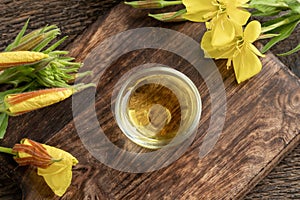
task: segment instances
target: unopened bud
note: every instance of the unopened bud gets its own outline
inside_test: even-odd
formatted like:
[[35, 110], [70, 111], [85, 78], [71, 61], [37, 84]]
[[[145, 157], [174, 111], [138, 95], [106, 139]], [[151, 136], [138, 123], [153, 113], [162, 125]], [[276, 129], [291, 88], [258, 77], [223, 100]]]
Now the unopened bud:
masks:
[[31, 64], [39, 61], [45, 58], [48, 58], [48, 55], [43, 53], [38, 52], [26, 51], [14, 51], [10, 52], [1, 52], [0, 55], [0, 71], [6, 68], [26, 64]]
[[186, 13], [186, 9], [182, 9], [184, 10], [180, 10], [176, 12], [172, 12], [156, 14], [149, 14], [148, 16], [155, 18], [157, 20], [165, 22], [173, 22], [186, 21], [186, 19], [182, 16]]
[[47, 89], [29, 92], [20, 93], [16, 94], [9, 94], [4, 97], [4, 101], [0, 105], [0, 109], [1, 111], [13, 116], [18, 115], [35, 110], [41, 108], [51, 105], [64, 100], [65, 99], [71, 96], [75, 91], [75, 89], [71, 88], [50, 88], [52, 89]]
[[182, 3], [182, 1], [173, 1], [155, 0], [147, 0], [143, 1], [139, 1], [125, 2], [126, 5], [129, 5], [135, 8], [144, 9], [158, 9], [163, 8], [168, 6], [177, 5], [183, 4]]
[[41, 34], [41, 35], [34, 36], [34, 37], [30, 39], [25, 42], [20, 44], [17, 46], [13, 48], [12, 47], [12, 51], [20, 51], [31, 50], [37, 45], [43, 41], [46, 37], [45, 34]]
[[17, 157], [14, 157], [15, 161], [21, 166], [30, 165], [42, 168], [46, 168], [50, 166], [55, 160], [50, 156], [45, 147], [42, 146], [42, 144], [36, 142], [28, 139], [23, 139], [20, 144], [15, 144], [13, 148], [13, 152], [17, 153]]

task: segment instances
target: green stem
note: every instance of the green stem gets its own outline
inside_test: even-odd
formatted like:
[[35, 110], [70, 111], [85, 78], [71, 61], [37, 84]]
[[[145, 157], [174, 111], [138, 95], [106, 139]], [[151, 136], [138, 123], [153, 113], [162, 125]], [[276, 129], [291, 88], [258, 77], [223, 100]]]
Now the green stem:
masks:
[[280, 34], [262, 34], [262, 36], [261, 34], [257, 40], [266, 39], [272, 38], [277, 36]]
[[182, 1], [164, 1], [162, 2], [165, 8], [167, 6], [177, 5], [181, 5], [182, 3]]
[[81, 91], [90, 87], [95, 87], [97, 86], [93, 83], [88, 83], [90, 84], [78, 84], [73, 86], [73, 87], [75, 90], [75, 92], [77, 92]]
[[0, 152], [10, 154], [16, 156], [14, 155], [18, 155], [17, 154], [13, 152], [12, 148], [1, 147], [0, 145]]
[[265, 33], [272, 30], [277, 28], [286, 24], [288, 24], [297, 20], [299, 20], [300, 16], [300, 15], [294, 15], [292, 16], [291, 16], [283, 20], [273, 24], [266, 27], [262, 27], [261, 32], [264, 33]]

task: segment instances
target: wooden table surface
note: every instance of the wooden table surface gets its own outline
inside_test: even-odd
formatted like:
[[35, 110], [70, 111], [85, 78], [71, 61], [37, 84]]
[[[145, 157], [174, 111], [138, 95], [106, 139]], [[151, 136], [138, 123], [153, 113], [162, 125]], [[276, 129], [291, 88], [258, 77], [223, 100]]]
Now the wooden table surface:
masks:
[[[113, 5], [118, 2], [108, 1], [68, 1], [68, 2], [53, 0], [41, 3], [41, 2], [28, 0], [24, 1], [2, 1], [0, 3], [0, 9], [1, 13], [0, 17], [1, 23], [0, 29], [1, 47], [2, 50], [10, 40], [11, 41], [29, 16], [31, 17], [30, 29], [38, 28], [46, 24], [57, 24], [62, 30], [62, 34], [71, 36], [68, 41], [69, 44], [89, 26], [93, 22]], [[46, 109], [42, 112], [37, 112], [31, 113], [24, 117], [21, 116], [13, 119], [14, 127], [9, 128], [8, 133], [12, 133], [16, 130], [22, 130], [22, 135], [14, 135], [7, 136], [5, 140], [1, 141], [1, 144], [9, 146], [12, 145], [24, 136], [41, 141], [46, 141], [53, 135], [63, 129], [68, 129], [68, 121], [72, 116], [70, 99], [60, 104]], [[261, 198], [280, 199], [284, 197], [298, 199], [300, 191], [300, 166], [299, 161], [300, 149], [298, 146], [292, 153], [284, 158], [282, 162], [245, 197], [247, 199]], [[16, 168], [16, 166], [10, 158], [0, 156], [2, 163], [9, 163], [8, 168], [2, 165], [0, 169], [3, 175], [0, 178], [6, 182], [1, 181], [0, 195], [1, 199], [19, 199], [22, 186], [18, 185], [19, 179], [13, 173], [21, 174], [25, 169]], [[36, 119], [42, 118], [43, 112], [55, 117], [45, 120], [30, 121], [31, 118]], [[41, 135], [33, 134], [34, 130], [41, 128], [45, 131]], [[63, 113], [58, 113], [54, 111], [64, 106], [68, 109]], [[293, 71], [297, 72], [297, 65], [293, 67]], [[59, 124], [54, 127], [51, 124]], [[120, 13], [121, 16], [127, 13]], [[60, 121], [64, 119], [67, 121]], [[290, 63], [284, 63], [287, 65]]]

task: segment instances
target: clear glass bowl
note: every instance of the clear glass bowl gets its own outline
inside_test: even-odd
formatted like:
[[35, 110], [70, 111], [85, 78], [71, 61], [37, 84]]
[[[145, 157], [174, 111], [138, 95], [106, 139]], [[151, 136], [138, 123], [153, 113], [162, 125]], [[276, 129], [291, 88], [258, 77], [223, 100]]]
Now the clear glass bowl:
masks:
[[200, 95], [197, 88], [187, 76], [177, 70], [167, 67], [160, 66], [137, 70], [128, 77], [124, 82], [116, 97], [116, 101], [114, 105], [114, 112], [116, 121], [119, 127], [128, 138], [135, 143], [143, 147], [151, 149], [158, 149], [168, 145], [169, 146], [178, 145], [193, 134], [197, 129], [201, 114], [202, 105]]

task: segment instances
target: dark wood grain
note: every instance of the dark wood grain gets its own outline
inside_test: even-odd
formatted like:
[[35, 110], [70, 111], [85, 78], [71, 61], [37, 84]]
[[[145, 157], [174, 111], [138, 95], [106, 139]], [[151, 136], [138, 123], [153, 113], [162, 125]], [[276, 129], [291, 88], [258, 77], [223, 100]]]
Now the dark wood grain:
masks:
[[3, 50], [6, 46], [12, 42], [13, 37], [15, 37], [29, 17], [31, 20], [28, 30], [32, 30], [40, 28], [48, 24], [54, 24], [58, 25], [62, 32], [62, 36], [67, 35], [70, 37], [61, 47], [65, 47], [72, 42], [78, 34], [82, 33], [86, 27], [96, 20], [99, 16], [103, 15], [106, 11], [121, 0], [103, 0], [99, 1], [87, 0], [83, 1], [73, 0], [66, 1], [56, 0], [51, 0], [44, 2], [33, 0], [0, 0], [0, 12], [1, 10], [0, 19], [1, 23], [0, 30], [0, 50]]
[[[27, 20], [30, 17], [30, 23], [28, 27], [28, 31], [43, 27], [48, 24], [57, 24], [61, 30], [61, 37], [68, 35], [69, 37], [61, 47], [64, 48], [69, 44], [91, 24], [99, 17], [120, 1], [109, 0], [107, 1], [81, 1], [73, 0], [69, 1], [51, 0], [47, 1], [23, 0], [19, 1], [9, 0], [0, 0], [0, 48], [1, 52], [9, 43], [11, 43]], [[71, 98], [50, 108], [46, 108], [41, 111], [29, 113], [18, 117], [10, 118], [6, 138], [0, 142], [2, 146], [11, 147], [21, 139], [25, 137], [31, 138], [41, 142], [46, 142], [52, 136], [72, 120], [71, 103]], [[0, 179], [1, 184], [0, 189], [0, 199], [12, 200], [21, 199], [22, 195], [20, 180], [24, 172], [25, 168], [18, 168], [15, 162], [10, 158], [2, 155], [0, 158], [1, 166], [0, 164], [1, 172]]]
[[[179, 160], [169, 167], [152, 173], [138, 174], [131, 174], [116, 171], [105, 166], [95, 159], [86, 151], [77, 135], [73, 122], [69, 122], [72, 117], [70, 100], [61, 103], [61, 104], [19, 117], [12, 120], [12, 125], [8, 132], [14, 136], [1, 142], [6, 145], [11, 145], [25, 136], [60, 147], [71, 152], [79, 159], [80, 163], [74, 170], [74, 180], [68, 192], [62, 199], [99, 199], [140, 198], [153, 199], [162, 197], [169, 198], [193, 198], [198, 199], [205, 196], [209, 198], [212, 193], [218, 197], [237, 198], [242, 196], [252, 187], [292, 148], [299, 142], [299, 129], [296, 125], [299, 121], [299, 83], [271, 54], [263, 60], [265, 68], [263, 72], [253, 80], [238, 86], [235, 82], [232, 71], [226, 69], [223, 62], [217, 62], [225, 83], [228, 100], [228, 112], [224, 132], [213, 152], [203, 160], [197, 158], [198, 147], [201, 143], [201, 133], [187, 153]], [[182, 24], [170, 24], [166, 25], [149, 19], [144, 20], [145, 12], [141, 11], [134, 11], [128, 7], [118, 6], [106, 17], [97, 21], [84, 35], [74, 42], [70, 48], [72, 52], [79, 60], [83, 60], [91, 49], [106, 38], [126, 29], [145, 26], [160, 26], [180, 31], [194, 38], [199, 41], [203, 30], [203, 26], [190, 23]], [[22, 180], [23, 184], [14, 187], [23, 187], [23, 198], [28, 199], [50, 199], [54, 198], [52, 193], [40, 177], [36, 175], [34, 169], [29, 168], [26, 172], [26, 178]], [[128, 67], [148, 61], [168, 63], [163, 56], [168, 54], [158, 51], [140, 51], [126, 56], [114, 63], [111, 67], [117, 75], [122, 67]], [[198, 86], [203, 94], [202, 98], [206, 99], [203, 110], [206, 114], [201, 117], [202, 128], [208, 126], [210, 104], [207, 89], [200, 81]], [[9, 163], [11, 167], [8, 171], [4, 170], [4, 176], [10, 176], [13, 183], [22, 182], [18, 177], [24, 169], [15, 169], [15, 165], [11, 159], [6, 158], [3, 163]], [[172, 58], [181, 70], [188, 68], [188, 64], [177, 58]], [[106, 111], [101, 108], [102, 100], [98, 98], [97, 105], [97, 112], [100, 122], [102, 114]], [[124, 146], [124, 141], [112, 136], [111, 139], [120, 147]], [[122, 13], [128, 13], [128, 17], [119, 20], [118, 15]], [[105, 84], [98, 86], [98, 93], [103, 92], [102, 86], [111, 87]], [[15, 130], [23, 131], [25, 135], [13, 134]], [[41, 133], [29, 128], [34, 126], [36, 130], [46, 130]], [[39, 120], [44, 116], [52, 116], [45, 120]], [[59, 112], [63, 109], [70, 111]], [[15, 199], [17, 195], [9, 197]], [[188, 174], [182, 173], [188, 170]], [[2, 191], [13, 191], [12, 189]], [[157, 182], [152, 180], [162, 180]], [[215, 185], [215, 181], [220, 183]]]
[[[203, 99], [203, 113], [199, 130], [196, 139], [186, 153], [181, 158], [171, 165], [163, 169], [150, 173], [136, 174], [121, 172], [107, 167], [95, 159], [86, 151], [77, 135], [73, 122], [68, 123], [65, 127], [48, 140], [48, 142], [69, 151], [79, 159], [80, 163], [74, 170], [74, 176], [72, 185], [63, 199], [157, 199], [161, 198], [172, 199], [222, 199], [241, 198], [272, 168], [287, 151], [299, 143], [299, 104], [300, 84], [298, 80], [287, 71], [271, 54], [262, 60], [265, 67], [261, 73], [250, 81], [237, 85], [231, 70], [227, 70], [224, 61], [216, 62], [222, 75], [226, 90], [227, 100], [227, 112], [225, 126], [218, 142], [210, 154], [200, 160], [198, 156], [199, 147], [203, 141], [203, 136], [208, 127], [210, 116], [210, 107], [209, 94], [204, 82], [197, 78], [197, 74], [191, 70], [189, 65], [179, 58], [171, 58], [174, 67], [187, 73], [191, 79], [195, 79]], [[185, 23], [173, 25], [167, 25], [151, 20], [139, 20], [145, 12], [135, 11], [123, 5], [119, 5], [112, 10], [104, 20], [100, 20], [89, 29], [83, 36], [73, 43], [71, 53], [80, 60], [84, 59], [88, 53], [104, 39], [127, 29], [148, 26], [163, 26], [182, 32], [199, 41], [204, 29], [202, 24]], [[170, 60], [164, 59], [168, 54], [159, 50], [142, 50], [125, 55], [112, 64], [108, 70], [113, 70], [112, 74], [107, 73], [110, 78], [103, 78], [104, 83], [97, 88], [97, 92], [105, 94], [96, 96], [96, 108], [99, 122], [104, 124], [104, 132], [109, 135], [112, 126], [109, 121], [109, 107], [105, 106], [110, 97], [110, 89], [121, 75], [127, 70], [137, 65], [147, 62], [159, 62], [167, 65]], [[24, 190], [23, 197], [27, 199], [41, 199], [54, 198], [48, 187], [43, 184], [43, 180], [36, 176], [34, 169], [29, 168], [26, 172], [23, 181]], [[115, 130], [122, 144], [128, 142], [119, 131]], [[118, 18], [119, 13], [128, 13], [127, 17]], [[88, 121], [90, 117], [85, 111], [82, 115]], [[93, 136], [93, 126], [90, 135]], [[142, 41], [143, 37], [137, 39]], [[89, 66], [93, 68], [98, 66]]]

